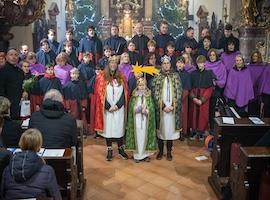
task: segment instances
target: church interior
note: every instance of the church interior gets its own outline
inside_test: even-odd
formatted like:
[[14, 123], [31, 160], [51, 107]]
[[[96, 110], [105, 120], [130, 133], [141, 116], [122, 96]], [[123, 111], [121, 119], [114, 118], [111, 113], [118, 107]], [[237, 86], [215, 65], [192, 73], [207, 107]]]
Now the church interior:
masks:
[[[216, 199], [229, 200], [270, 200], [270, 69], [270, 0], [45, 0], [0, 0], [0, 54], [3, 58], [16, 48], [21, 55], [23, 46], [27, 45], [27, 52], [39, 52], [48, 39], [50, 30], [54, 30], [54, 40], [60, 42], [65, 40], [67, 33], [71, 33], [78, 44], [75, 57], [77, 64], [84, 61], [85, 53], [80, 51], [88, 45], [83, 46], [83, 41], [89, 41], [89, 29], [93, 30], [100, 42], [90, 47], [89, 58], [94, 63], [95, 84], [90, 86], [97, 90], [89, 92], [88, 87], [92, 80], [83, 80], [86, 84], [87, 102], [82, 100], [73, 104], [64, 99], [66, 109], [72, 116], [72, 107], [81, 107], [75, 112], [86, 113], [86, 126], [84, 117], [76, 118], [76, 144], [71, 147], [50, 146], [51, 154], [42, 158], [46, 164], [53, 168], [61, 197], [35, 197], [35, 199], [103, 200], [111, 199], [144, 200], [192, 200], [199, 199], [212, 200]], [[131, 142], [137, 143], [137, 139], [130, 140], [128, 128], [136, 126], [137, 107], [134, 111], [134, 122], [129, 122], [132, 111], [123, 111], [123, 120], [118, 119], [111, 129], [120, 131], [122, 120], [124, 125], [123, 135], [115, 140], [108, 140], [106, 135], [99, 134], [99, 122], [108, 130], [109, 121], [107, 112], [111, 114], [110, 100], [99, 96], [103, 91], [98, 72], [101, 67], [97, 61], [112, 43], [106, 43], [112, 32], [112, 27], [116, 27], [119, 35], [126, 43], [129, 51], [130, 40], [137, 47], [133, 39], [137, 35], [136, 28], [139, 23], [143, 28], [143, 34], [148, 38], [147, 49], [149, 41], [154, 41], [156, 46], [154, 56], [160, 59], [161, 72], [166, 63], [165, 50], [160, 51], [162, 43], [157, 36], [161, 35], [162, 21], [168, 26], [168, 35], [173, 38], [173, 48], [175, 48], [175, 69], [186, 48], [192, 48], [192, 52], [199, 49], [193, 48], [192, 43], [184, 43], [183, 49], [177, 46], [178, 39], [185, 36], [189, 30], [193, 31], [192, 39], [199, 45], [201, 40], [203, 58], [197, 53], [190, 57], [198, 67], [201, 60], [208, 62], [213, 51], [222, 61], [222, 54], [230, 48], [231, 40], [225, 41], [225, 48], [220, 42], [228, 29], [234, 39], [233, 48], [238, 48], [237, 52], [230, 62], [235, 67], [226, 71], [227, 83], [223, 83], [222, 96], [217, 96], [213, 108], [208, 103], [207, 114], [194, 116], [202, 107], [190, 109], [192, 102], [202, 105], [206, 100], [192, 97], [192, 88], [188, 95], [186, 115], [189, 121], [180, 120], [182, 124], [187, 123], [188, 131], [192, 132], [193, 120], [197, 120], [196, 127], [201, 127], [200, 123], [206, 122], [202, 139], [199, 131], [196, 139], [182, 134], [184, 127], [180, 127], [177, 139], [168, 139], [163, 151], [163, 136], [154, 136], [156, 150], [142, 159], [135, 159], [135, 151], [128, 151]], [[244, 68], [251, 69], [254, 51], [260, 58], [262, 67], [259, 75], [257, 70], [251, 71], [251, 89], [248, 90], [246, 74], [236, 84], [234, 77], [229, 80], [229, 74], [237, 65], [237, 58], [241, 59]], [[165, 118], [166, 104], [163, 96], [163, 104], [158, 105], [155, 95], [159, 94], [155, 89], [164, 84], [168, 87], [173, 83], [173, 76], [167, 80], [166, 75], [163, 83], [151, 79], [151, 89], [154, 105], [153, 114], [165, 109], [164, 113], [159, 115], [160, 127], [165, 127], [172, 118]], [[29, 114], [22, 115], [23, 100], [19, 97], [22, 128], [23, 132], [30, 128], [37, 128], [31, 115], [33, 105], [30, 92], [29, 95]], [[2, 68], [0, 63], [0, 96], [5, 96], [11, 101], [11, 119], [13, 102], [9, 97], [8, 84], [9, 76]], [[123, 92], [114, 109], [120, 112], [119, 101], [123, 98], [122, 107], [131, 102], [135, 93], [131, 92], [126, 98], [125, 84], [136, 89], [136, 74], [134, 81], [123, 81]], [[14, 151], [10, 163], [16, 154], [12, 145], [1, 146], [1, 132], [5, 131], [7, 113], [1, 114], [2, 105], [0, 97], [0, 147]], [[209, 81], [193, 78], [195, 83], [208, 85], [213, 83], [212, 88], [219, 86], [219, 73]], [[147, 119], [146, 130], [150, 131], [151, 112], [149, 107], [145, 110], [141, 107], [141, 119]], [[230, 102], [234, 90], [240, 94], [238, 99], [252, 95], [246, 104], [237, 104], [237, 100]], [[111, 51], [120, 56], [120, 66], [125, 53], [124, 47], [120, 44]], [[16, 199], [7, 197], [9, 193], [2, 178], [0, 199]], [[4, 162], [0, 156], [0, 172], [4, 171], [3, 176], [8, 179], [7, 168], [3, 168]], [[81, 69], [72, 63], [73, 67], [70, 71], [72, 81], [72, 74], [81, 73]], [[177, 106], [172, 105], [173, 115], [173, 129], [176, 124]], [[169, 92], [176, 96], [173, 101], [182, 102], [182, 109], [184, 109], [183, 99], [178, 100], [173, 87]], [[46, 130], [56, 126], [52, 120], [41, 129]], [[205, 38], [210, 38], [212, 47], [204, 48]], [[33, 108], [36, 112], [42, 112], [42, 99], [39, 105]], [[23, 97], [27, 82], [24, 81], [20, 87]], [[106, 87], [105, 96], [111, 93], [115, 95], [114, 85], [112, 91]], [[52, 63], [42, 63], [46, 68], [44, 78]], [[99, 104], [105, 108], [98, 116]], [[183, 98], [185, 89], [182, 81], [181, 92]], [[159, 158], [160, 148], [160, 141], [162, 141], [162, 154]], [[63, 149], [62, 155], [57, 155], [57, 149]], [[126, 148], [127, 154], [121, 152], [122, 146]], [[145, 65], [137, 59], [135, 64]], [[55, 55], [56, 63], [61, 53]], [[58, 68], [54, 67], [54, 72], [56, 77]], [[69, 96], [77, 94], [74, 89]], [[163, 128], [157, 128], [157, 132], [162, 132]], [[173, 64], [173, 57], [167, 59]], [[14, 85], [18, 84], [14, 75]], [[72, 60], [71, 54], [68, 54], [68, 59]], [[149, 147], [145, 142], [143, 148]], [[143, 77], [149, 82], [147, 78], [149, 74]], [[213, 113], [212, 119], [208, 111]], [[164, 154], [170, 150], [172, 154]], [[208, 36], [204, 35], [206, 28]], [[63, 43], [64, 49], [68, 43]], [[36, 81], [34, 76], [30, 81]], [[213, 89], [213, 95], [218, 90]], [[147, 101], [147, 95], [142, 101]], [[170, 147], [168, 141], [173, 141]], [[108, 58], [107, 63], [113, 62]], [[67, 117], [66, 124], [70, 125]], [[23, 66], [26, 61], [21, 60]], [[44, 62], [48, 61], [45, 55]], [[46, 154], [46, 149], [41, 148]], [[130, 158], [125, 160], [125, 155]], [[153, 67], [149, 60], [149, 66]], [[66, 94], [64, 89], [62, 94]], [[37, 96], [33, 91], [33, 96]]]

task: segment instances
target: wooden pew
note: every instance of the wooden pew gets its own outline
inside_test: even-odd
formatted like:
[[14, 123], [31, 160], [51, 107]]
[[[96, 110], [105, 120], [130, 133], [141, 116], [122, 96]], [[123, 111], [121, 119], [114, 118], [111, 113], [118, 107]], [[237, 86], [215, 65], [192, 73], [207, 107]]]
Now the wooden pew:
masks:
[[76, 163], [77, 167], [78, 185], [78, 189], [77, 193], [78, 197], [81, 197], [83, 193], [84, 187], [86, 183], [86, 179], [84, 177], [84, 172], [83, 155], [83, 124], [81, 120], [76, 120], [77, 126], [77, 137], [76, 154]]
[[63, 156], [61, 157], [43, 157], [48, 165], [52, 166], [55, 172], [58, 184], [60, 187], [60, 191], [63, 198], [63, 199], [72, 200], [77, 200], [77, 170], [75, 165], [74, 164], [74, 158], [72, 153], [72, 149], [68, 148], [66, 148]]
[[261, 180], [262, 174], [267, 168], [270, 164], [270, 147], [240, 147], [240, 164], [238, 168], [233, 170], [231, 178], [231, 187], [232, 191], [233, 199], [242, 200], [257, 200], [259, 196], [259, 191]]
[[222, 190], [229, 180], [230, 172], [230, 159], [231, 143], [239, 143], [243, 146], [253, 146], [270, 128], [270, 118], [261, 119], [266, 123], [262, 125], [257, 125], [252, 123], [248, 118], [239, 118], [241, 119], [234, 118], [235, 124], [224, 124], [222, 120], [222, 116], [217, 118], [215, 118], [215, 127], [214, 132], [215, 130], [214, 141], [215, 143], [211, 157], [212, 157], [212, 165], [211, 176], [208, 177], [208, 181], [211, 186], [219, 199], [222, 199]]

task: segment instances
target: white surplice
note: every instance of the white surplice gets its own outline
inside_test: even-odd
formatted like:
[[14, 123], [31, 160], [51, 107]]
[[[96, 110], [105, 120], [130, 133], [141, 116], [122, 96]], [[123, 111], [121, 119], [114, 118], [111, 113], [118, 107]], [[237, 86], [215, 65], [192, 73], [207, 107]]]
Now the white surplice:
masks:
[[[174, 110], [171, 112], [167, 113], [163, 111], [162, 112], [160, 118], [160, 130], [159, 130], [157, 135], [159, 139], [166, 140], [174, 140], [179, 139], [180, 135], [180, 132], [175, 130], [175, 117]], [[172, 82], [170, 78], [166, 77], [163, 84], [162, 93], [162, 100], [166, 107], [171, 106], [173, 106], [173, 87]]]
[[[136, 128], [135, 133], [135, 137], [137, 145], [137, 152], [134, 152], [133, 155], [134, 159], [139, 160], [141, 160], [151, 155], [150, 153], [146, 153], [145, 150], [147, 134], [147, 126], [148, 119], [147, 121], [147, 116], [140, 113], [136, 113], [134, 119], [135, 117], [135, 124]], [[145, 99], [145, 97], [142, 104], [142, 100], [142, 96], [138, 96], [136, 99], [135, 109], [136, 108], [143, 105], [141, 104], [147, 105], [146, 104]]]
[[[104, 133], [98, 133], [101, 135], [106, 138], [120, 138], [124, 136], [125, 130], [124, 122], [125, 114], [125, 106], [123, 105], [119, 110], [112, 112], [107, 111], [109, 110], [105, 110], [104, 117]], [[113, 84], [108, 84], [106, 88], [106, 98], [110, 105], [113, 106], [118, 102], [121, 97], [121, 96], [124, 91], [124, 89], [122, 85], [118, 85], [117, 81], [115, 80], [114, 79]]]

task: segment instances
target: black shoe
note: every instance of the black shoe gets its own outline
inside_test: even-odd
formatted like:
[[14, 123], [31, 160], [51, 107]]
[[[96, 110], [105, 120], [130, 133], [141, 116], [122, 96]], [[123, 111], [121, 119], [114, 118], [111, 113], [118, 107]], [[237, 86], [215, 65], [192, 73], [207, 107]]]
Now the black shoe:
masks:
[[124, 150], [124, 146], [122, 146], [118, 148], [119, 155], [123, 158], [121, 159], [127, 160], [128, 159], [128, 155], [126, 154]]
[[197, 134], [194, 132], [192, 132], [189, 137], [190, 140], [196, 140], [197, 138]]
[[151, 159], [148, 157], [147, 157], [142, 160], [145, 162], [150, 162]]
[[200, 141], [204, 141], [204, 135], [203, 134], [199, 134], [199, 139]]
[[159, 152], [156, 157], [157, 160], [161, 160], [163, 156], [163, 152], [159, 151]]
[[181, 133], [180, 136], [179, 140], [182, 141], [186, 140], [185, 139], [184, 135]]
[[168, 161], [172, 161], [173, 158], [170, 150], [169, 152], [168, 150], [167, 155], [167, 159]]
[[112, 147], [108, 147], [107, 151], [107, 155], [106, 160], [108, 161], [112, 161], [113, 153]]

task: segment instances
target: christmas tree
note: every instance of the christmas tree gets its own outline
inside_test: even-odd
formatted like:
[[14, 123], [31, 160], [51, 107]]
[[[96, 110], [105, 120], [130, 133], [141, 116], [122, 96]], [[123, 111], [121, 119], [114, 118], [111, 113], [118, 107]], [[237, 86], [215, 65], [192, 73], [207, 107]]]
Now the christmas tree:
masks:
[[161, 4], [154, 16], [153, 31], [156, 35], [159, 31], [159, 25], [162, 20], [166, 20], [169, 24], [169, 31], [171, 34], [175, 39], [184, 34], [184, 32], [186, 29], [188, 25], [187, 16], [187, 10], [183, 9], [182, 9], [180, 5], [176, 5], [178, 4], [178, 0], [164, 0]]
[[72, 19], [72, 23], [74, 30], [75, 35], [77, 39], [81, 39], [83, 37], [87, 34], [87, 31], [86, 30], [89, 25], [93, 25], [96, 29], [99, 27], [95, 26], [99, 23], [100, 19], [100, 16], [99, 18], [97, 10], [97, 5], [95, 4], [95, 0], [74, 0], [73, 7], [74, 8], [73, 11], [74, 15]]

